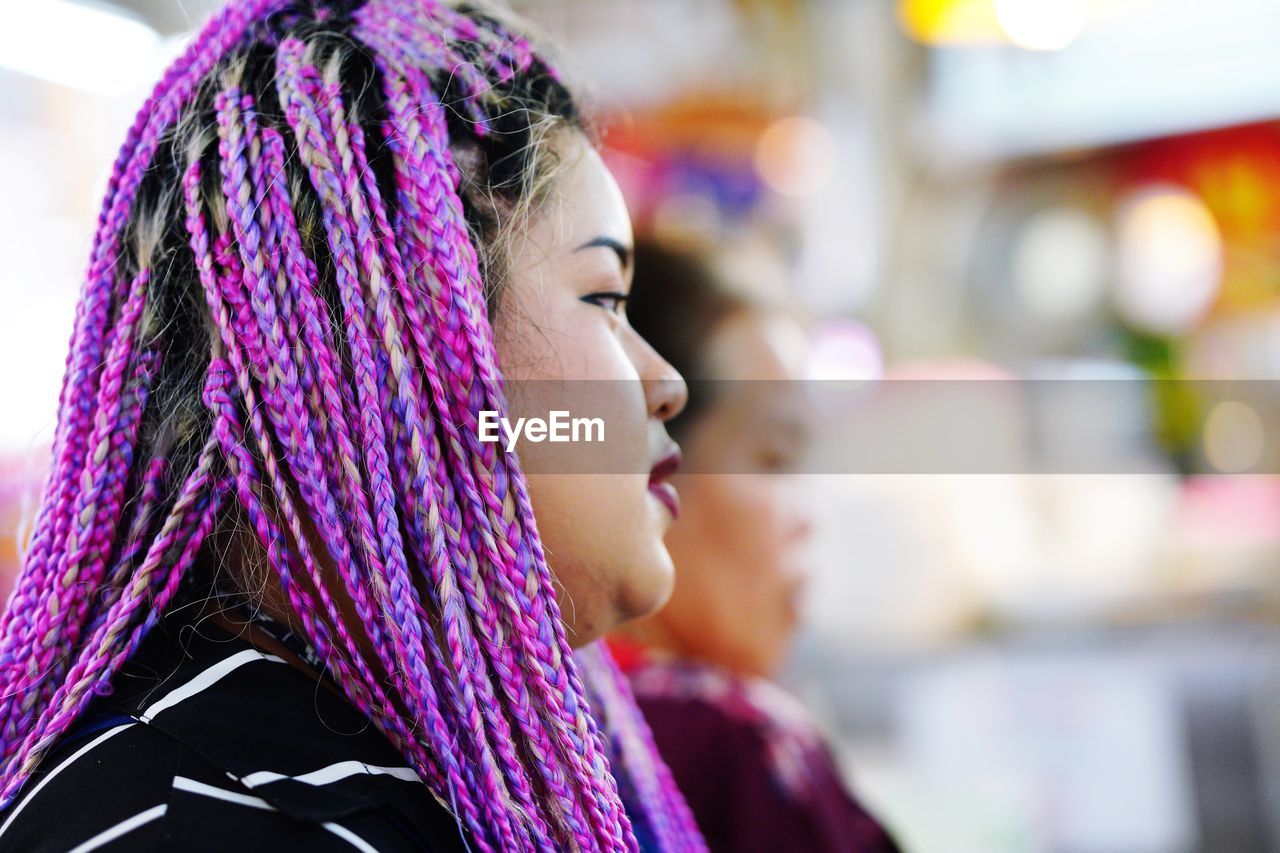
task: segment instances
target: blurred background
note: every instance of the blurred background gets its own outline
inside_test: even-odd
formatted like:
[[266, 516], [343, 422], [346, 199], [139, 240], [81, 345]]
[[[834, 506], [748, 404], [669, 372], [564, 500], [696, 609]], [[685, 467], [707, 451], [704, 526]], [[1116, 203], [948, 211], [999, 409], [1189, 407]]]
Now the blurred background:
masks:
[[[1201, 397], [1183, 384], [1092, 411], [1034, 412], [1016, 395], [1003, 414], [1008, 430], [1034, 444], [1083, 436], [1139, 456], [1143, 473], [810, 476], [807, 487], [817, 511], [807, 629], [786, 676], [836, 741], [852, 784], [912, 851], [1280, 851], [1280, 481], [1257, 472], [1277, 449], [1261, 411], [1222, 382], [1280, 378], [1280, 3], [1259, 0], [522, 0], [514, 5], [562, 44], [564, 69], [587, 84], [608, 156], [643, 232], [715, 242], [748, 260], [758, 251], [784, 258], [790, 296], [814, 318], [810, 373], [819, 379], [972, 378], [1215, 380], [1218, 393]], [[3, 0], [0, 73], [0, 574], [8, 586], [43, 473], [78, 285], [109, 166], [147, 87], [213, 5], [209, 0], [120, 0], [116, 3]], [[828, 429], [814, 453], [835, 472], [848, 440]], [[928, 419], [928, 401], [905, 401], [907, 416]]]

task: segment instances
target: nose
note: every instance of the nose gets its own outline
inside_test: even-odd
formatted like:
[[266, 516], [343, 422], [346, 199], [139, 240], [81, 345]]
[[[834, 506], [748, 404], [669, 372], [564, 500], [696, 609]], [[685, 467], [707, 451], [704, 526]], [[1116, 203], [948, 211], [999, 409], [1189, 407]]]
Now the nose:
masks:
[[813, 521], [809, 514], [804, 512], [798, 512], [793, 520], [791, 531], [793, 541], [798, 542], [802, 542], [806, 541], [811, 537], [813, 530]]
[[688, 400], [688, 390], [686, 382], [679, 372], [637, 333], [633, 333], [632, 357], [643, 386], [648, 411], [651, 417], [664, 422], [673, 418], [685, 408]]
[[688, 398], [687, 386], [681, 375], [672, 368], [669, 376], [646, 383], [646, 394], [651, 414], [655, 418], [664, 422], [671, 420], [684, 409]]
[[782, 489], [784, 512], [784, 528], [787, 541], [794, 544], [803, 543], [811, 537], [814, 527], [813, 510], [810, 493], [804, 487], [801, 481], [803, 475], [796, 473], [783, 475]]

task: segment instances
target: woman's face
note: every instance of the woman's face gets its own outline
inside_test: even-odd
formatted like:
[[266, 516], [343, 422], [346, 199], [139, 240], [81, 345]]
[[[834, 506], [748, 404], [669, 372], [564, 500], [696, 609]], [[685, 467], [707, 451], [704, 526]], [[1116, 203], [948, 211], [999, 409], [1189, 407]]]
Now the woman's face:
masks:
[[803, 392], [798, 381], [804, 342], [802, 329], [788, 317], [745, 311], [730, 318], [712, 335], [707, 360], [708, 374], [728, 381], [716, 383], [720, 394], [690, 427], [684, 442], [686, 472], [674, 478], [682, 499], [682, 516], [666, 539], [678, 571], [671, 601], [643, 630], [655, 630], [666, 646], [687, 657], [708, 661], [742, 673], [769, 677], [781, 666], [798, 624], [799, 598], [804, 578], [799, 549], [810, 531], [796, 472], [807, 446], [809, 429]]
[[673, 585], [673, 563], [662, 540], [673, 518], [672, 491], [660, 465], [677, 451], [663, 423], [684, 407], [686, 390], [681, 376], [632, 329], [625, 316], [625, 297], [631, 285], [631, 223], [618, 186], [597, 154], [577, 133], [566, 133], [556, 142], [564, 165], [551, 196], [544, 200], [512, 247], [510, 272], [503, 285], [494, 321], [495, 343], [507, 386], [512, 420], [522, 417], [548, 418], [550, 410], [567, 410], [575, 416], [573, 400], [584, 399], [584, 389], [596, 389], [608, 399], [604, 428], [611, 464], [586, 472], [564, 463], [566, 453], [592, 453], [591, 447], [524, 440], [515, 445], [527, 477], [535, 518], [549, 564], [560, 585], [559, 598], [571, 645], [587, 644], [626, 620], [652, 612], [666, 601]]

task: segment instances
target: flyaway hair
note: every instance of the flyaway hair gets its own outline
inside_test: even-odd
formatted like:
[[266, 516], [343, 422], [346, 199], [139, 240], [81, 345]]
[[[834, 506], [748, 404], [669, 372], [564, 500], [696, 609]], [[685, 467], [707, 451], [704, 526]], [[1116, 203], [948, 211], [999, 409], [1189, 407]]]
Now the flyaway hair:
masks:
[[13, 802], [47, 750], [72, 726], [165, 612], [222, 584], [208, 557], [216, 540], [250, 542], [262, 565], [236, 578], [248, 593], [271, 591], [288, 606], [350, 701], [386, 735], [482, 850], [635, 850], [638, 838], [665, 850], [702, 849], [701, 839], [606, 651], [571, 652], [518, 460], [477, 439], [479, 410], [507, 411], [488, 317], [502, 274], [502, 224], [536, 200], [551, 161], [544, 144], [556, 127], [581, 127], [570, 92], [524, 38], [490, 12], [424, 0], [345, 1], [234, 0], [208, 23], [159, 82], [128, 133], [107, 188], [71, 339], [50, 473], [19, 578], [0, 627], [0, 806]]

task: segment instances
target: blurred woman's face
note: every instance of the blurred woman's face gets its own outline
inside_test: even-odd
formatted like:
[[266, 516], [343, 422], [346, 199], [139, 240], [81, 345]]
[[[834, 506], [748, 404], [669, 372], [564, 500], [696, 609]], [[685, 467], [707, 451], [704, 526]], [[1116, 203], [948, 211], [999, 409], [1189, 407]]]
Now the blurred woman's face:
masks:
[[663, 645], [684, 656], [712, 662], [741, 673], [769, 676], [781, 666], [798, 624], [799, 598], [804, 578], [799, 549], [810, 531], [795, 472], [805, 451], [809, 430], [798, 380], [804, 338], [798, 324], [782, 316], [743, 311], [720, 325], [708, 347], [707, 374], [722, 380], [716, 400], [691, 424], [684, 440], [684, 470], [673, 479], [681, 495], [682, 513], [666, 541], [678, 571], [671, 601], [643, 630], [656, 630]]
[[565, 474], [564, 453], [575, 453], [574, 445], [522, 442], [516, 446], [527, 477], [537, 525], [550, 567], [560, 585], [559, 598], [571, 645], [579, 646], [597, 638], [624, 621], [652, 612], [666, 601], [672, 588], [673, 564], [662, 539], [672, 521], [671, 487], [659, 465], [677, 451], [663, 423], [684, 407], [686, 390], [681, 376], [630, 327], [624, 312], [631, 279], [632, 227], [618, 186], [598, 155], [578, 134], [564, 134], [557, 142], [563, 165], [552, 194], [533, 215], [528, 230], [516, 239], [494, 322], [495, 344], [508, 389], [511, 417], [548, 417], [550, 410], [573, 410], [564, 400], [565, 388], [599, 387], [610, 398], [605, 428], [612, 463], [606, 471]]

